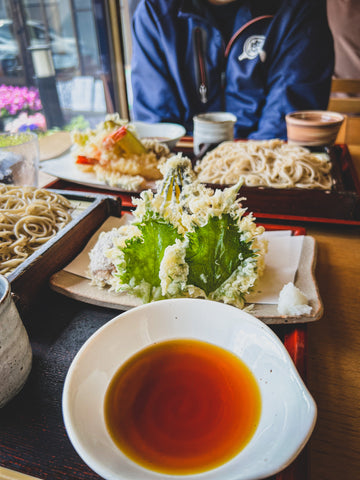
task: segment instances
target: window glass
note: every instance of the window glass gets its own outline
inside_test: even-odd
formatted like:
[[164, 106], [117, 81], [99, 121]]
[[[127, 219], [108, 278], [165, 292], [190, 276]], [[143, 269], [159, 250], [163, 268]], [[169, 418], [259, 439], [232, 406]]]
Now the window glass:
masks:
[[8, 41], [12, 41], [14, 36], [13, 35], [13, 29], [12, 25], [9, 20], [4, 19], [0, 19], [0, 37], [3, 42]]
[[78, 33], [79, 47], [82, 59], [82, 69], [84, 74], [95, 74], [99, 69], [99, 61], [97, 37], [92, 11], [79, 11], [77, 15]]
[[75, 7], [78, 9], [87, 8], [91, 8], [92, 4], [91, 0], [75, 0], [74, 3]]
[[[63, 127], [81, 117], [92, 126], [103, 120], [107, 112], [120, 111], [121, 105], [118, 98], [125, 96], [125, 82], [120, 80], [123, 59], [114, 57], [113, 41], [121, 45], [124, 39], [114, 37], [112, 31], [110, 9], [115, 9], [120, 19], [120, 3], [116, 1], [90, 0], [17, 0], [0, 0], [0, 132], [6, 128], [22, 114], [31, 115], [39, 113], [46, 117], [46, 107], [49, 103], [48, 93], [44, 96], [39, 66], [44, 66], [43, 60], [39, 63], [35, 58], [47, 58], [51, 65], [48, 70], [40, 68], [49, 72], [53, 71], [53, 78], [49, 80], [51, 95], [50, 103], [59, 104], [59, 127]], [[29, 107], [24, 100], [19, 110], [13, 106], [20, 91], [36, 92], [39, 102]], [[47, 127], [53, 128], [52, 122], [47, 121]], [[20, 27], [26, 24], [26, 30]], [[122, 35], [117, 31], [117, 37]]]

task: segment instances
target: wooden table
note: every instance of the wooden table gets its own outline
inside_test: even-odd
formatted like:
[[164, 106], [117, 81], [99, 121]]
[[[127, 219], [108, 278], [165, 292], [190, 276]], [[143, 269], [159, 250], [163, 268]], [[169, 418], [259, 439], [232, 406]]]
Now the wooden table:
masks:
[[[308, 386], [318, 406], [318, 420], [309, 444], [309, 461], [310, 471], [309, 480], [354, 480], [360, 478], [360, 227], [353, 227], [322, 225], [307, 226], [307, 234], [315, 236], [318, 246], [318, 254], [316, 274], [320, 292], [324, 305], [324, 315], [320, 321], [310, 325], [308, 329]], [[360, 146], [349, 146], [350, 152], [360, 179]]]
[[[308, 446], [309, 472], [306, 480], [354, 480], [360, 477], [360, 341], [359, 286], [360, 272], [360, 226], [305, 223], [307, 234], [315, 237], [318, 245], [318, 255], [316, 275], [324, 307], [324, 315], [321, 320], [308, 326], [308, 351], [307, 380], [308, 386], [318, 405], [318, 421]], [[113, 316], [113, 312], [99, 308], [93, 308], [52, 294], [44, 307], [36, 310], [38, 320], [28, 327], [44, 342], [34, 345], [37, 361], [53, 358], [46, 366], [48, 387], [59, 390], [62, 386], [52, 382], [59, 368], [66, 368], [70, 363], [70, 353], [61, 349], [54, 341], [60, 330], [66, 335], [73, 335], [74, 349], [78, 348], [85, 339], [84, 325], [94, 330]], [[53, 426], [55, 434], [47, 446], [41, 443], [45, 437], [39, 424], [34, 423], [34, 430], [28, 429], [24, 432], [24, 438], [38, 443], [38, 457], [32, 458], [33, 470], [24, 470], [20, 460], [15, 469], [53, 480], [80, 478], [73, 475], [70, 467], [66, 476], [57, 476], [57, 439], [60, 440], [61, 406], [58, 404], [59, 416]], [[4, 449], [0, 445], [0, 465], [10, 465], [1, 461], [9, 455], [16, 461], [16, 449], [9, 436], [9, 447]], [[360, 179], [360, 147], [350, 147], [351, 153]], [[33, 399], [45, 406], [49, 400], [40, 385], [38, 394], [45, 397]], [[47, 474], [40, 466], [44, 448], [47, 452]], [[84, 465], [81, 478], [91, 478], [90, 470]], [[75, 322], [70, 333], [67, 328], [68, 314]], [[19, 476], [9, 477], [0, 469], [0, 479], [23, 478]], [[41, 330], [47, 319], [52, 322], [52, 329]], [[69, 461], [82, 462], [75, 453]], [[31, 447], [23, 445], [25, 457]], [[49, 352], [41, 351], [44, 344], [48, 346]], [[14, 401], [14, 405], [22, 401], [20, 397]], [[27, 412], [20, 412], [20, 421]]]
[[360, 228], [349, 229], [342, 227], [315, 227], [307, 228], [307, 233], [315, 237], [318, 244], [318, 256], [316, 274], [321, 296], [324, 304], [324, 314], [321, 320], [309, 326], [308, 331], [308, 386], [318, 406], [318, 421], [311, 439], [309, 451], [311, 472], [308, 480], [354, 480], [360, 477], [360, 296]]

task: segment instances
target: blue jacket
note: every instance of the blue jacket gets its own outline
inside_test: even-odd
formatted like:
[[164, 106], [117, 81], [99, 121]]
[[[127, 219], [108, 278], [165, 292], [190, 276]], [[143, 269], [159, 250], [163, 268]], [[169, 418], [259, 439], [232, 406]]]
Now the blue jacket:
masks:
[[235, 137], [257, 139], [286, 138], [285, 114], [291, 111], [303, 109], [327, 109], [334, 62], [333, 42], [327, 21], [325, 0], [239, 0], [231, 40], [226, 44], [203, 0], [141, 0], [133, 19], [132, 71], [133, 111], [134, 119], [150, 122], [175, 122], [184, 125], [190, 135], [193, 128], [193, 116], [201, 112], [226, 110], [236, 115]]

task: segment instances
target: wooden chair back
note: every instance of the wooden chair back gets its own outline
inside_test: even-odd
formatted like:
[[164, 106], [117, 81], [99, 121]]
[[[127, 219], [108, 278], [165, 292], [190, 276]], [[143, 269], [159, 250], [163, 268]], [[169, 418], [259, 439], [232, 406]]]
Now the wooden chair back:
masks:
[[331, 93], [328, 108], [328, 110], [333, 111], [339, 112], [347, 114], [360, 114], [360, 79], [334, 79], [332, 80]]
[[335, 78], [332, 80], [331, 93], [328, 108], [329, 111], [334, 111], [342, 113], [345, 115], [345, 120], [339, 132], [337, 139], [337, 143], [355, 144], [360, 145], [360, 79], [339, 79]]

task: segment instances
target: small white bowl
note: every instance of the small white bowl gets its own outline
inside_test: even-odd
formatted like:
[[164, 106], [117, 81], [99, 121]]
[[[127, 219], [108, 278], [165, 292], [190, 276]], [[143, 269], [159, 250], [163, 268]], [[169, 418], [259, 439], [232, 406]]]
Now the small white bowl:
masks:
[[65, 381], [63, 393], [63, 417], [68, 436], [79, 455], [94, 471], [107, 480], [127, 480], [136, 478], [144, 480], [168, 480], [180, 477], [150, 471], [133, 462], [120, 451], [113, 442], [106, 428], [103, 411], [104, 397], [110, 381], [117, 370], [127, 359], [138, 351], [156, 342], [179, 338], [197, 339], [220, 346], [238, 355], [250, 369], [257, 380], [261, 392], [262, 408], [259, 425], [253, 437], [241, 452], [231, 460], [219, 467], [200, 474], [185, 475], [187, 480], [249, 480], [262, 479], [280, 472], [295, 459], [307, 442], [314, 428], [317, 413], [316, 404], [301, 379], [285, 347], [273, 331], [258, 319], [232, 306], [206, 300], [194, 299], [175, 299], [155, 302], [138, 307], [119, 315], [99, 329], [81, 348], [72, 362]]
[[161, 142], [166, 144], [170, 150], [175, 147], [177, 142], [186, 134], [186, 129], [182, 125], [173, 123], [150, 123], [134, 121], [130, 123], [135, 127], [137, 133], [140, 138], [153, 138], [157, 139]]

